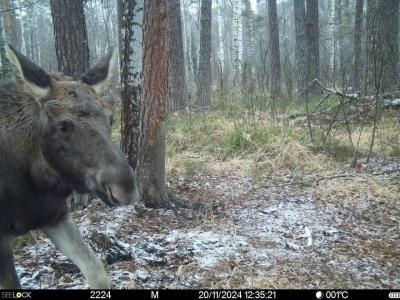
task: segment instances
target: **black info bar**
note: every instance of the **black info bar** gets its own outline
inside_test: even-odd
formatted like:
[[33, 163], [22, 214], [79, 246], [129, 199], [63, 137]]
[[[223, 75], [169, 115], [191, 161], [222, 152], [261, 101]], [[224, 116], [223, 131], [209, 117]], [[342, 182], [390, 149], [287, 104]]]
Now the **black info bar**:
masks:
[[312, 300], [317, 299], [383, 299], [400, 299], [400, 290], [358, 290], [354, 289], [350, 290], [285, 290], [281, 289], [275, 290], [259, 290], [247, 289], [241, 290], [237, 289], [227, 290], [219, 290], [215, 289], [211, 290], [181, 289], [175, 290], [0, 290], [0, 299], [37, 299], [44, 300], [48, 299], [55, 300], [66, 299], [70, 300], [93, 299], [170, 299], [201, 299], [205, 300], [210, 299], [269, 299], [308, 299]]

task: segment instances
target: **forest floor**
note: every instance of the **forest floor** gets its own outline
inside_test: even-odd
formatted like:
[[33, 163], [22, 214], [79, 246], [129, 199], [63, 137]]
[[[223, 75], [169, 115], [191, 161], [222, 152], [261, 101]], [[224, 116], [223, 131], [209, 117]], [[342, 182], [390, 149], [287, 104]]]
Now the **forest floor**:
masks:
[[[124, 207], [112, 209], [95, 200], [85, 209], [73, 214], [91, 248], [105, 261], [114, 288], [400, 288], [400, 191], [399, 187], [400, 159], [393, 156], [373, 158], [367, 163], [365, 158], [360, 159], [355, 168], [350, 168], [348, 163], [334, 159], [328, 154], [314, 151], [292, 140], [277, 141], [270, 135], [268, 149], [257, 146], [255, 151], [250, 151], [257, 135], [245, 136], [240, 142], [240, 151], [227, 156], [227, 132], [216, 127], [200, 138], [194, 127], [190, 136], [176, 132], [169, 136], [168, 177], [168, 190], [193, 204], [193, 209], [182, 209], [177, 213], [160, 209]], [[21, 244], [16, 252], [17, 269], [24, 288], [88, 288], [78, 269], [55, 249], [53, 245], [37, 232]], [[253, 142], [244, 148], [245, 141]], [[223, 141], [214, 136], [225, 136]]]

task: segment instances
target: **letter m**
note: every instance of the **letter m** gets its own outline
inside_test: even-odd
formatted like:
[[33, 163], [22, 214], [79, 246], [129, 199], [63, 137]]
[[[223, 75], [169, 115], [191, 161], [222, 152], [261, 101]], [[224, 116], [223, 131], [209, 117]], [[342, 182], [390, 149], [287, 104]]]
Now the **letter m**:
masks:
[[151, 292], [151, 299], [159, 299], [159, 291], [154, 291], [156, 292], [152, 291]]

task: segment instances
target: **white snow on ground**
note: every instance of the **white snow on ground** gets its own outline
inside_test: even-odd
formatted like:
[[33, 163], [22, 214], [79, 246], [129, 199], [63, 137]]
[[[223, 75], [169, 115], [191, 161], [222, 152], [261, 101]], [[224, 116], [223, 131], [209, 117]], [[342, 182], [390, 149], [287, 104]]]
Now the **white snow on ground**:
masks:
[[[311, 193], [286, 187], [272, 188], [254, 188], [248, 179], [236, 175], [227, 179], [209, 178], [205, 184], [195, 183], [189, 187], [188, 195], [201, 191], [214, 192], [214, 212], [201, 222], [190, 220], [180, 223], [171, 211], [143, 209], [137, 212], [133, 207], [110, 209], [97, 202], [92, 203], [89, 207], [75, 216], [85, 238], [97, 254], [108, 263], [107, 269], [115, 288], [248, 287], [297, 287], [310, 288], [315, 287], [400, 288], [400, 260], [392, 252], [391, 245], [400, 240], [399, 218], [389, 219], [380, 214], [377, 207], [367, 201], [360, 201], [349, 206], [320, 202]], [[27, 288], [88, 288], [76, 267], [57, 251], [48, 240], [38, 234], [37, 243], [26, 246], [17, 253], [17, 268], [23, 286]], [[374, 227], [366, 220], [369, 215], [375, 216]], [[383, 248], [367, 248], [377, 244]]]

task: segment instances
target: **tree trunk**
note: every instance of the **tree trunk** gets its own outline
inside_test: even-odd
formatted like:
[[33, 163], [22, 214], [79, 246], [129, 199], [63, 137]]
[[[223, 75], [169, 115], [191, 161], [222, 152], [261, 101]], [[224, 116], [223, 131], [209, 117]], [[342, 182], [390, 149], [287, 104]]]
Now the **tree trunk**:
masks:
[[271, 65], [271, 98], [279, 98], [281, 95], [281, 73], [280, 56], [279, 37], [279, 33], [277, 15], [277, 9], [276, 0], [268, 0], [268, 14], [270, 34], [270, 41], [271, 57], [270, 61]]
[[354, 30], [354, 52], [353, 75], [353, 91], [359, 91], [361, 87], [360, 81], [361, 63], [361, 38], [363, 30], [363, 4], [364, 0], [357, 0], [356, 3], [355, 21]]
[[[250, 67], [251, 73], [253, 76], [255, 73], [255, 66], [254, 62], [255, 56], [255, 43], [254, 22], [254, 18], [253, 9], [252, 11], [250, 0], [244, 0], [244, 4], [245, 8], [243, 18], [244, 16], [244, 20], [243, 32], [245, 32], [244, 46], [243, 48], [247, 47], [246, 55], [243, 55], [245, 59], [244, 62]], [[246, 30], [244, 30], [245, 27]]]
[[4, 28], [6, 40], [9, 43], [16, 49], [21, 52], [22, 44], [22, 34], [21, 23], [17, 15], [17, 11], [15, 10], [16, 6], [13, 0], [2, 0], [3, 19]]
[[196, 104], [199, 106], [206, 106], [210, 105], [211, 91], [211, 10], [212, 6], [211, 4], [211, 0], [201, 0], [201, 18], [200, 25], [201, 23], [200, 34], [200, 54], [198, 72], [198, 80], [197, 97]]
[[51, 15], [38, 14], [38, 28], [41, 28], [38, 32], [38, 41], [40, 52], [40, 65], [43, 69], [48, 71], [52, 71], [56, 70], [57, 66], [57, 61], [55, 49], [55, 43], [53, 29], [52, 19]]
[[343, 39], [342, 16], [342, 5], [341, 0], [335, 0], [335, 23], [334, 46], [334, 76], [333, 78], [335, 83], [339, 78], [342, 70], [343, 58]]
[[185, 109], [186, 105], [187, 97], [186, 74], [185, 67], [184, 50], [182, 28], [181, 11], [180, 0], [171, 0], [171, 50], [170, 48], [171, 56], [170, 79], [170, 104], [173, 109], [177, 110], [181, 110]]
[[232, 47], [233, 52], [232, 55], [234, 72], [233, 81], [234, 85], [237, 85], [239, 81], [240, 74], [241, 60], [240, 49], [241, 37], [239, 31], [240, 33], [240, 20], [241, 22], [239, 7], [239, 0], [233, 0], [231, 1], [232, 5], [232, 38], [233, 36]]
[[232, 76], [232, 61], [234, 56], [232, 52], [233, 48], [232, 42], [233, 38], [232, 28], [233, 18], [233, 13], [232, 6], [229, 5], [228, 0], [223, 0], [222, 10], [223, 12], [222, 18], [223, 20], [222, 24], [223, 28], [222, 32], [223, 40], [223, 55], [224, 59], [223, 70], [223, 79], [225, 86], [229, 86], [231, 82]]
[[319, 78], [319, 58], [320, 60], [319, 53], [319, 19], [318, 0], [306, 0], [307, 11], [306, 15], [307, 21], [307, 26], [308, 48], [308, 76], [307, 83], [311, 82], [314, 78]]
[[170, 43], [170, 1], [166, 0], [160, 0], [158, 1], [145, 1], [144, 12], [144, 30], [143, 34], [144, 46], [143, 69], [143, 86], [140, 127], [141, 129], [138, 173], [139, 175], [139, 183], [144, 203], [150, 207], [170, 207], [171, 205], [166, 189], [165, 182], [165, 164], [166, 146], [164, 124], [166, 116], [169, 93]]
[[142, 27], [143, 19], [143, 0], [118, 0], [119, 35], [120, 55], [121, 83], [121, 100], [122, 104], [121, 113], [121, 149], [125, 154], [130, 165], [135, 169], [137, 165], [138, 145], [140, 118], [139, 114], [140, 108], [141, 84], [142, 71], [143, 47]]
[[368, 84], [374, 88], [375, 92], [379, 90], [381, 92], [390, 90], [396, 87], [399, 75], [397, 70], [399, 57], [398, 53], [399, 49], [398, 35], [399, 29], [399, 0], [384, 0], [380, 1], [368, 1], [367, 22], [367, 32], [368, 72]]
[[399, 66], [399, 6], [400, 0], [386, 0], [386, 10], [385, 19], [387, 23], [382, 30], [382, 34], [387, 34], [387, 50], [388, 68], [385, 75], [385, 82], [387, 82], [387, 89], [390, 90], [395, 88], [399, 86], [400, 73], [398, 68]]
[[82, 0], [50, 0], [51, 9], [54, 27], [55, 43], [58, 65], [58, 70], [66, 75], [72, 76], [76, 78], [87, 70], [89, 66], [89, 53], [87, 33], [85, 20], [84, 9]]
[[298, 89], [299, 98], [303, 99], [307, 97], [306, 93], [308, 81], [307, 83], [308, 78], [307, 73], [308, 64], [307, 47], [307, 38], [306, 25], [305, 4], [304, 0], [293, 0], [294, 6], [295, 32], [296, 48], [295, 52], [296, 64], [297, 89]]
[[3, 23], [1, 19], [0, 21], [0, 53], [1, 65], [0, 80], [2, 80], [2, 81], [7, 79], [11, 76], [9, 64], [8, 60], [6, 56], [4, 47], [5, 43], [3, 33]]
[[27, 20], [26, 21], [27, 17], [24, 17], [22, 20], [23, 32], [24, 49], [25, 47], [24, 51], [25, 55], [31, 60], [33, 61], [32, 48], [31, 49], [30, 33], [28, 21]]

